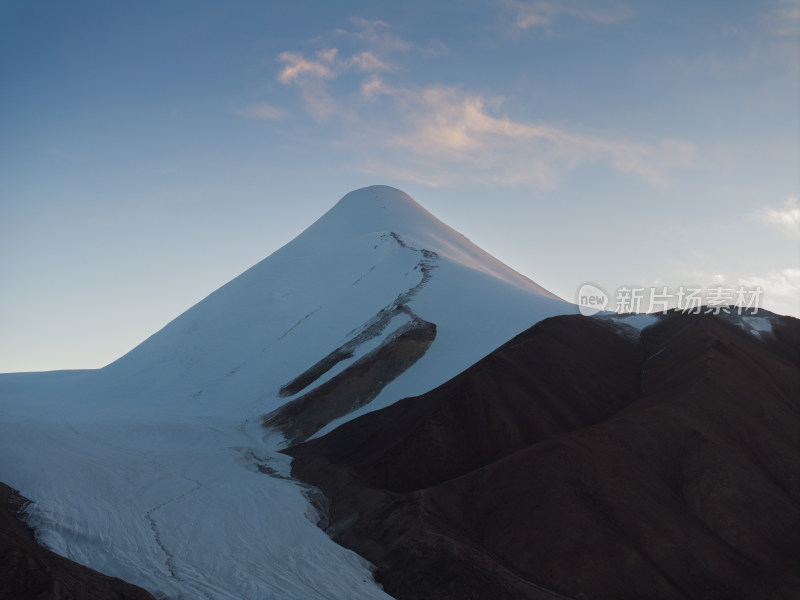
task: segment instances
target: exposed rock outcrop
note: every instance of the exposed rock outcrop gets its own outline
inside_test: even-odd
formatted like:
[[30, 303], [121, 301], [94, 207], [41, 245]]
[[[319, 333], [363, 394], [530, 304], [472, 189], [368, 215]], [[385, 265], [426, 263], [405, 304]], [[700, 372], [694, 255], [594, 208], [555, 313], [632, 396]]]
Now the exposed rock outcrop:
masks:
[[7, 485], [0, 483], [0, 599], [5, 600], [154, 600], [153, 596], [144, 590], [117, 578], [109, 577], [49, 551], [38, 544], [33, 531], [23, 520], [22, 513], [29, 501]]
[[377, 565], [379, 579], [397, 599], [503, 598], [670, 599], [787, 599], [800, 597], [800, 321], [787, 317], [775, 319], [772, 333], [755, 337], [729, 319], [711, 315], [669, 314], [643, 332], [639, 341], [616, 332], [611, 324], [580, 316], [555, 317], [541, 322], [438, 389], [355, 419], [325, 436], [291, 448], [294, 475], [324, 490], [331, 500], [329, 534]]

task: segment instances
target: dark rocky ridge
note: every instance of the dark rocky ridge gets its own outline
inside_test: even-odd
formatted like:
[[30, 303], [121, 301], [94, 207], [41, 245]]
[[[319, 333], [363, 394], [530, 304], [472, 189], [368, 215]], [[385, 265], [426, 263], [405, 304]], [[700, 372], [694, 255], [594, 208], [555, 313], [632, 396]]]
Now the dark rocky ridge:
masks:
[[800, 596], [800, 321], [779, 317], [763, 340], [742, 330], [732, 320], [712, 315], [669, 314], [644, 331], [639, 342], [621, 335], [611, 325], [580, 316], [557, 317], [541, 322], [438, 389], [361, 417], [320, 438], [291, 448], [294, 475], [321, 488], [331, 498], [330, 535], [376, 564], [386, 591], [401, 600], [458, 598], [717, 599], [776, 599]]
[[357, 360], [343, 371], [305, 394], [288, 402], [263, 418], [263, 426], [278, 428], [290, 443], [302, 442], [337, 418], [341, 417], [365, 405], [378, 396], [385, 386], [401, 375], [424, 355], [436, 336], [436, 326], [411, 314], [413, 319], [390, 334], [380, 345]]
[[302, 442], [334, 420], [362, 407], [377, 397], [385, 386], [401, 375], [424, 355], [436, 337], [436, 325], [418, 317], [407, 305], [429, 282], [439, 257], [437, 253], [426, 249], [417, 249], [408, 244], [395, 232], [381, 235], [383, 240], [391, 239], [403, 248], [419, 253], [421, 257], [413, 269], [420, 274], [420, 280], [407, 290], [398, 294], [396, 298], [360, 327], [350, 333], [347, 341], [279, 389], [280, 397], [290, 397], [304, 390], [342, 361], [352, 358], [360, 346], [383, 333], [396, 317], [405, 316], [411, 319], [384, 338], [378, 347], [370, 351], [329, 380], [281, 406], [262, 418], [263, 427], [280, 429], [289, 444]]
[[0, 600], [154, 600], [153, 596], [142, 589], [119, 579], [104, 575], [45, 549], [36, 542], [34, 532], [24, 521], [21, 514], [29, 501], [7, 485], [0, 483]]
[[[401, 247], [420, 253], [421, 257], [414, 269], [420, 273], [420, 281], [406, 291], [399, 293], [397, 297], [358, 329], [350, 332], [350, 338], [342, 345], [280, 388], [279, 397], [289, 397], [301, 392], [342, 361], [351, 358], [359, 346], [382, 334], [395, 317], [404, 313], [411, 317], [413, 322], [428, 323], [415, 315], [407, 305], [430, 281], [438, 256], [436, 252], [412, 247], [406, 243], [394, 231], [381, 236], [381, 240], [392, 239]], [[360, 278], [351, 285], [356, 285]]]

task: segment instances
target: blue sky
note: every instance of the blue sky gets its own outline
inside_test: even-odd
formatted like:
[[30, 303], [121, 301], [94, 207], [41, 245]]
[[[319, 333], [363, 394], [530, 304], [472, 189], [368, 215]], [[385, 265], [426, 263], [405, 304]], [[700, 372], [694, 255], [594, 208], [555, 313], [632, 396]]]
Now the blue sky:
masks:
[[617, 2], [561, 1], [429, 2], [33, 2], [0, 0], [0, 372], [102, 366], [127, 351], [200, 299], [293, 238], [350, 190], [380, 182], [398, 187], [499, 259], [570, 301], [588, 280], [611, 292], [621, 286], [762, 286], [762, 306], [800, 317], [800, 117], [800, 5], [797, 1]]

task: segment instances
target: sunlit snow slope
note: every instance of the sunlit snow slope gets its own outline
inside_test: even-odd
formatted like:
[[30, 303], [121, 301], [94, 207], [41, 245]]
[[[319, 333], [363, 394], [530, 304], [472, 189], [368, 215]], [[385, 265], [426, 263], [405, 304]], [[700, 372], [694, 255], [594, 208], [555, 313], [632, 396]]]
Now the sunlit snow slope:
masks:
[[305, 498], [306, 489], [289, 479], [286, 459], [275, 451], [280, 445], [323, 432], [358, 414], [428, 390], [449, 379], [527, 327], [548, 316], [576, 312], [575, 308], [499, 262], [431, 215], [407, 195], [390, 187], [375, 186], [350, 193], [293, 241], [213, 293], [120, 359], [98, 371], [0, 375], [0, 478], [36, 502], [31, 514], [45, 544], [66, 556], [169, 598], [386, 598], [373, 582], [366, 563], [329, 540], [316, 525], [317, 515]]

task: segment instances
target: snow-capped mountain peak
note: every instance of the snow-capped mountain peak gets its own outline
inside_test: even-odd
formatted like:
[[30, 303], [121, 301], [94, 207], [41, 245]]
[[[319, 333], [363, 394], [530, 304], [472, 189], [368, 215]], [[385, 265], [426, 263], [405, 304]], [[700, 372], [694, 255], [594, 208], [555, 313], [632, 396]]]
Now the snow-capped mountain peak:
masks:
[[575, 308], [501, 263], [433, 216], [405, 193], [387, 186], [373, 186], [351, 192], [290, 243], [217, 290], [120, 359], [100, 371], [93, 379], [107, 397], [117, 398], [124, 404], [149, 402], [175, 410], [249, 417], [275, 410], [285, 403], [287, 385], [338, 349], [347, 356], [312, 381], [317, 386], [346, 368], [415, 318], [436, 325], [436, 336], [426, 354], [434, 353], [414, 367], [414, 377], [395, 376], [378, 395], [363, 405], [365, 410], [388, 404], [406, 395], [420, 393], [444, 381], [531, 324], [549, 315], [573, 312]]
[[0, 452], [5, 458], [0, 478], [35, 502], [31, 515], [43, 543], [74, 560], [132, 582], [164, 597], [217, 599], [266, 597], [387, 598], [372, 582], [366, 565], [355, 555], [332, 543], [316, 525], [316, 511], [304, 499], [304, 488], [288, 477], [287, 457], [276, 452], [279, 447], [320, 434], [357, 415], [427, 391], [443, 383], [537, 321], [577, 310], [495, 259], [429, 213], [401, 190], [375, 185], [348, 194], [294, 240], [206, 297], [118, 360], [98, 371], [34, 376], [0, 376], [4, 418], [0, 423]]

